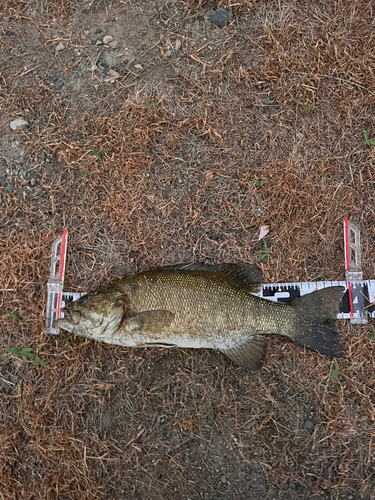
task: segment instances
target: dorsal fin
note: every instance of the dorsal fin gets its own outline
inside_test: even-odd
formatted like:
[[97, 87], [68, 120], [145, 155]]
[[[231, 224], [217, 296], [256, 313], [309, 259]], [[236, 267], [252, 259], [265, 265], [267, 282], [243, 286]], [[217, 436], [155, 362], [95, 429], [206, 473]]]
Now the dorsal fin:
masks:
[[163, 270], [183, 270], [207, 272], [221, 276], [235, 283], [250, 292], [255, 293], [260, 292], [260, 284], [263, 283], [263, 275], [260, 269], [256, 266], [246, 263], [242, 263], [230, 264], [232, 263], [218, 264], [192, 263], [177, 264], [179, 265], [165, 266], [158, 269]]

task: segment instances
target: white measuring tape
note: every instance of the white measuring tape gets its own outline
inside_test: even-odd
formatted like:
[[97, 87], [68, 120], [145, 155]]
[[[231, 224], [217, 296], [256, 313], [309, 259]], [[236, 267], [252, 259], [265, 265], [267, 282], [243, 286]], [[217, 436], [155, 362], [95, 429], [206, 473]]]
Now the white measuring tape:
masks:
[[[334, 286], [343, 286], [346, 290], [341, 303], [340, 310], [337, 316], [338, 319], [349, 319], [354, 324], [366, 324], [369, 318], [375, 318], [375, 280], [363, 280], [363, 275], [361, 269], [360, 230], [345, 217], [344, 222], [344, 238], [346, 277], [346, 281], [299, 282], [291, 283], [267, 284], [261, 285], [261, 291], [255, 295], [274, 302], [287, 302], [292, 299], [302, 296], [317, 290]], [[76, 300], [87, 293], [69, 293], [63, 291], [68, 231], [64, 230], [63, 234], [52, 243], [52, 251], [50, 277], [47, 288], [46, 332], [50, 334], [59, 334], [59, 329], [56, 325], [56, 319], [61, 316], [61, 309], [67, 303]]]

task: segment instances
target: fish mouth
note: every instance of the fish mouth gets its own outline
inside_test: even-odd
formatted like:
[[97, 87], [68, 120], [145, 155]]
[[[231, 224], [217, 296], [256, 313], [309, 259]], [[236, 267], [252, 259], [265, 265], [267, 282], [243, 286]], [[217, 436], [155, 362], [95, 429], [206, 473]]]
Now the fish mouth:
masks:
[[74, 315], [71, 313], [73, 312], [66, 308], [62, 308], [60, 312], [64, 314], [64, 318], [62, 318], [60, 317], [58, 321], [64, 322], [65, 320], [69, 322], [71, 324], [75, 326], [79, 324], [80, 318], [75, 315]]

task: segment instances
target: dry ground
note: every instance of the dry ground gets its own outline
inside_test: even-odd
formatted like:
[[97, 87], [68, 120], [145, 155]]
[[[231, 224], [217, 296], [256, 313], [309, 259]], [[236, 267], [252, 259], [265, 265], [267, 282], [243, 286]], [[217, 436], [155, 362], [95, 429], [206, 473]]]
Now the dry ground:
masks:
[[[0, 8], [0, 309], [0, 499], [218, 499], [375, 499], [375, 374], [373, 326], [354, 327], [343, 322], [340, 327], [347, 351], [337, 364], [283, 340], [274, 339], [263, 371], [252, 375], [228, 362], [223, 356], [210, 351], [126, 349], [62, 335], [48, 338], [43, 327], [51, 242], [66, 228], [70, 231], [66, 290], [89, 290], [127, 272], [185, 261], [229, 262], [244, 261], [261, 264], [267, 282], [344, 278], [342, 220], [345, 215], [356, 221], [362, 230], [365, 278], [375, 278], [374, 145], [364, 143], [364, 131], [375, 139], [375, 5], [369, 0], [239, 0], [231, 3], [178, 0], [2, 0]], [[8, 347], [31, 347], [47, 365], [25, 362], [5, 352]], [[231, 25], [220, 29], [208, 22], [208, 14], [220, 5], [231, 10]], [[26, 118], [31, 127], [14, 133], [8, 125], [16, 117]], [[108, 34], [119, 44], [114, 49], [96, 43]], [[260, 225], [270, 225], [270, 233], [262, 243], [257, 242]], [[307, 418], [315, 424], [312, 430], [303, 428]], [[98, 160], [92, 150], [107, 149]]]

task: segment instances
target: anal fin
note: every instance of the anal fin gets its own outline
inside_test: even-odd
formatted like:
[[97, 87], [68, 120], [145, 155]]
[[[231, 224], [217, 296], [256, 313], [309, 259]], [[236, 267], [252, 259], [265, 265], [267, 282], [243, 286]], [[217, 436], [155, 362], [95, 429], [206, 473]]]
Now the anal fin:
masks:
[[245, 369], [252, 371], [258, 370], [262, 367], [264, 359], [266, 355], [269, 339], [263, 335], [252, 335], [249, 339], [234, 347], [220, 350], [225, 354], [235, 363]]

